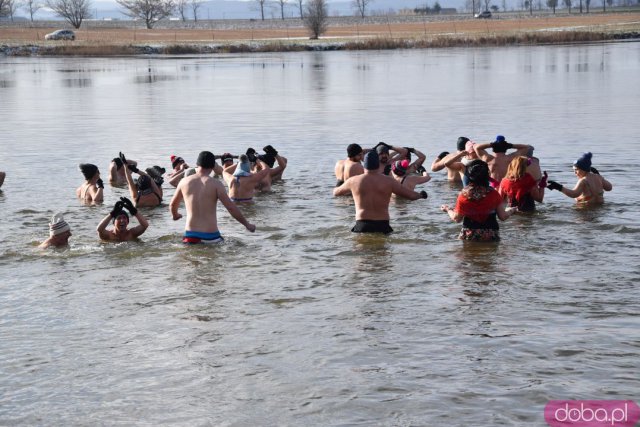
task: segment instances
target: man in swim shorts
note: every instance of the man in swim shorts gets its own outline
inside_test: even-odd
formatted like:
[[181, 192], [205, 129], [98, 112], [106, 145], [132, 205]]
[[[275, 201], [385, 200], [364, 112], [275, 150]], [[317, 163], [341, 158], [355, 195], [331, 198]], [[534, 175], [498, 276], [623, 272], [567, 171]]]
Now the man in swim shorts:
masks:
[[356, 223], [351, 232], [380, 233], [388, 234], [393, 231], [389, 223], [390, 217], [388, 207], [392, 193], [411, 200], [427, 199], [427, 193], [423, 191], [419, 193], [402, 186], [399, 182], [379, 172], [380, 164], [379, 156], [376, 151], [369, 151], [364, 158], [364, 174], [354, 176], [346, 180], [341, 186], [334, 188], [333, 195], [338, 196], [352, 194], [356, 207]]
[[364, 156], [364, 152], [361, 146], [355, 143], [347, 145], [347, 159], [339, 160], [336, 164], [334, 170], [337, 181], [336, 187], [341, 185], [349, 178], [353, 176], [362, 174], [364, 173], [364, 169], [361, 163]]
[[63, 247], [68, 246], [68, 239], [72, 234], [69, 225], [64, 219], [62, 214], [55, 214], [51, 219], [50, 224], [49, 222], [50, 236], [37, 247], [44, 249], [51, 247]]
[[215, 156], [210, 152], [204, 151], [198, 156], [196, 173], [183, 179], [179, 184], [170, 203], [170, 211], [175, 221], [183, 217], [178, 211], [181, 202], [184, 201], [187, 214], [183, 243], [219, 242], [223, 241], [217, 226], [217, 215], [216, 211], [218, 199], [222, 203], [231, 215], [251, 232], [255, 232], [256, 226], [247, 221], [238, 207], [229, 198], [222, 183], [210, 176], [215, 166]]
[[[147, 220], [137, 209], [129, 199], [121, 196], [120, 201], [116, 202], [111, 212], [105, 216], [98, 226], [97, 231], [100, 238], [105, 241], [116, 242], [132, 241], [136, 239], [145, 232], [149, 225]], [[129, 222], [129, 216], [124, 209], [128, 210], [130, 214], [138, 220], [139, 225], [130, 229], [128, 228]], [[110, 221], [113, 222], [114, 227], [111, 231], [106, 229]]]

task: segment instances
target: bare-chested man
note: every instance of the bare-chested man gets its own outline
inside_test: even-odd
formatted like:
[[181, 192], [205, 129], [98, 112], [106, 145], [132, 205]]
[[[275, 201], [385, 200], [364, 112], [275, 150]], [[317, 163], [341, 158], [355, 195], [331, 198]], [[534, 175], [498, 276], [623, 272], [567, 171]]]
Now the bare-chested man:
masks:
[[[490, 143], [475, 144], [474, 149], [478, 157], [487, 163], [489, 167], [491, 180], [494, 187], [498, 186], [503, 177], [506, 175], [510, 162], [516, 157], [521, 156], [525, 156], [530, 149], [530, 145], [520, 144], [512, 144], [507, 142], [504, 136], [498, 135], [495, 141]], [[486, 148], [492, 148], [494, 154], [492, 155], [485, 151]], [[509, 154], [505, 154], [507, 150], [514, 148], [517, 150]]]
[[[123, 167], [123, 163], [121, 158], [117, 157], [112, 160], [109, 167], [109, 183], [113, 186], [121, 186], [126, 184], [126, 173]], [[137, 162], [131, 159], [127, 159], [127, 164], [131, 166], [137, 166]]]
[[[436, 159], [432, 162], [431, 168], [432, 172], [437, 172], [443, 169], [447, 168], [447, 180], [454, 182], [461, 182], [465, 166], [460, 160], [462, 158], [466, 155], [466, 145], [469, 140], [467, 137], [462, 136], [457, 139], [456, 148], [458, 152], [451, 154], [445, 151], [439, 154]], [[447, 165], [447, 162], [454, 157], [456, 159]]]
[[262, 169], [254, 173], [251, 172], [251, 164], [247, 155], [245, 154], [239, 156], [238, 163], [225, 167], [223, 172], [223, 176], [229, 188], [229, 196], [232, 202], [252, 202], [256, 191], [256, 188], [259, 184], [270, 172], [268, 165], [261, 160], [256, 158], [256, 163]]
[[380, 161], [376, 151], [369, 151], [364, 158], [364, 174], [354, 176], [346, 180], [341, 186], [334, 188], [333, 193], [335, 197], [352, 193], [356, 207], [356, 223], [351, 232], [377, 232], [387, 234], [393, 231], [389, 223], [390, 217], [388, 208], [392, 193], [412, 200], [427, 198], [427, 193], [423, 191], [419, 193], [404, 187], [392, 178], [379, 173]]
[[222, 183], [216, 179], [209, 177], [215, 166], [215, 156], [210, 152], [204, 151], [198, 156], [196, 173], [183, 179], [179, 184], [170, 203], [170, 211], [175, 221], [183, 217], [178, 211], [180, 203], [184, 200], [187, 216], [183, 243], [200, 243], [205, 242], [214, 243], [224, 241], [218, 229], [216, 208], [218, 199], [236, 220], [245, 226], [251, 232], [255, 232], [256, 226], [247, 221], [240, 210], [229, 198]]
[[[251, 172], [255, 173], [262, 171], [265, 167], [269, 168], [269, 174], [266, 174], [256, 186], [256, 189], [263, 192], [271, 192], [272, 182], [281, 179], [283, 173], [287, 166], [287, 159], [279, 155], [276, 149], [270, 145], [268, 145], [262, 149], [265, 151], [265, 155], [258, 155], [255, 162], [252, 163], [252, 168]], [[278, 166], [275, 167], [276, 161]], [[262, 162], [258, 162], [259, 159]]]
[[[116, 202], [110, 214], [104, 217], [97, 228], [98, 235], [102, 240], [112, 242], [118, 242], [131, 241], [135, 240], [146, 231], [149, 225], [147, 219], [138, 211], [130, 200], [125, 197], [121, 197], [120, 201]], [[124, 209], [126, 209], [138, 220], [139, 225], [130, 229], [128, 228], [129, 222], [129, 216]], [[113, 220], [114, 228], [111, 230], [107, 230], [107, 225]]]
[[364, 173], [364, 169], [361, 163], [364, 156], [364, 152], [361, 146], [354, 143], [347, 146], [347, 159], [339, 160], [336, 164], [334, 169], [336, 178], [337, 180], [336, 187], [340, 186], [350, 177]]
[[77, 188], [76, 193], [77, 197], [81, 199], [85, 203], [99, 203], [103, 202], [103, 193], [104, 185], [102, 180], [100, 177], [100, 173], [98, 167], [92, 164], [80, 164], [79, 166], [80, 170], [85, 178], [85, 182], [81, 186]]
[[567, 196], [575, 199], [578, 204], [587, 205], [596, 205], [604, 203], [604, 191], [611, 191], [613, 187], [611, 183], [599, 174], [598, 170], [592, 167], [592, 153], [588, 152], [583, 154], [579, 159], [575, 161], [573, 166], [574, 172], [578, 179], [577, 183], [573, 189], [567, 188], [555, 181], [549, 180], [547, 187], [551, 190], [557, 190]]

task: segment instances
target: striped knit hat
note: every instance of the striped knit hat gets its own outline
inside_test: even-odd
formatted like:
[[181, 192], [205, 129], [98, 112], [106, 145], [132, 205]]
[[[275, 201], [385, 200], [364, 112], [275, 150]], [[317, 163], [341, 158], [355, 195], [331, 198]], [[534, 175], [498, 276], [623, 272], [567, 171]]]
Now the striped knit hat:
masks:
[[61, 214], [54, 214], [51, 219], [49, 224], [50, 232], [50, 236], [54, 236], [70, 231], [70, 227]]

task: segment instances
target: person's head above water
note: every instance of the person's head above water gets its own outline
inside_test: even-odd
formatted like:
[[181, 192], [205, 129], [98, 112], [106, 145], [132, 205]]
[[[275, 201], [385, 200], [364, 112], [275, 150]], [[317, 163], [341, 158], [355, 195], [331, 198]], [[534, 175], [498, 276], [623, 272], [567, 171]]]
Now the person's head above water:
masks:
[[62, 235], [66, 233], [70, 233], [70, 227], [64, 219], [62, 214], [54, 214], [51, 219], [49, 223], [50, 237]]
[[591, 158], [592, 160], [592, 153], [590, 152], [586, 152], [575, 161], [573, 165], [574, 166], [579, 169], [583, 171], [588, 172], [591, 170], [592, 163]]
[[251, 174], [251, 163], [248, 156], [245, 154], [243, 154], [238, 157], [238, 163], [235, 171], [234, 172], [234, 176], [247, 176]]
[[79, 168], [81, 172], [87, 181], [89, 181], [94, 178], [99, 171], [97, 166], [92, 164], [86, 164], [84, 163], [79, 165]]
[[466, 146], [466, 144], [469, 140], [469, 138], [462, 136], [457, 139], [457, 141], [456, 146], [458, 151], [464, 151]]
[[479, 159], [475, 159], [468, 163], [465, 170], [465, 175], [469, 180], [469, 182], [475, 185], [485, 186], [489, 187], [489, 176], [490, 178], [489, 168], [487, 163]]
[[352, 143], [354, 144], [349, 144], [347, 147], [347, 156], [350, 158], [354, 158], [362, 153], [363, 151], [362, 147], [358, 144]]
[[185, 163], [184, 159], [183, 158], [178, 156], [172, 155], [170, 158], [170, 159], [172, 166], [174, 169], [180, 165], [180, 164]]
[[392, 170], [396, 175], [400, 176], [404, 176], [406, 173], [409, 166], [409, 161], [405, 159], [406, 160], [402, 160], [394, 162], [392, 166]]
[[226, 166], [232, 164], [233, 162], [233, 156], [229, 153], [223, 153], [220, 157], [221, 163]]
[[370, 151], [365, 154], [364, 159], [363, 165], [364, 169], [368, 170], [373, 171], [378, 169], [380, 165], [380, 160], [377, 152], [375, 151]]
[[211, 152], [207, 151], [202, 151], [199, 155], [197, 159], [196, 165], [204, 169], [213, 169], [215, 165], [215, 157]]
[[142, 175], [137, 179], [136, 183], [138, 190], [143, 191], [150, 189], [151, 189], [151, 180], [150, 176]]
[[492, 148], [494, 153], [504, 153], [510, 148], [512, 148], [512, 145], [506, 141], [505, 137], [502, 135], [497, 135], [495, 140], [491, 145]]

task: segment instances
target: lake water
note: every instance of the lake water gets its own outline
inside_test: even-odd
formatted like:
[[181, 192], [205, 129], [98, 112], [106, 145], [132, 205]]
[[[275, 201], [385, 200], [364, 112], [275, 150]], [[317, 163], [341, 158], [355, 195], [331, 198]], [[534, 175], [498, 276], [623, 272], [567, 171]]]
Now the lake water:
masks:
[[[550, 399], [637, 399], [640, 388], [639, 202], [637, 185], [640, 90], [640, 44], [635, 43], [470, 49], [118, 58], [0, 58], [0, 167], [8, 176], [0, 193], [0, 425], [353, 425], [544, 426], [543, 408]], [[501, 133], [511, 142], [532, 144], [551, 178], [573, 187], [572, 163], [583, 151], [592, 151], [594, 164], [614, 185], [602, 208], [578, 210], [571, 199], [550, 190], [535, 216], [516, 216], [501, 224], [500, 244], [465, 244], [455, 239], [460, 228], [438, 209], [442, 203], [454, 203], [457, 191], [440, 171], [425, 187], [430, 199], [412, 202], [392, 201], [390, 209], [395, 233], [388, 237], [350, 234], [355, 209], [349, 198], [332, 198], [333, 166], [351, 142], [371, 147], [379, 141], [419, 148], [430, 161], [442, 150], [453, 151], [458, 135], [488, 142]], [[143, 210], [151, 225], [139, 243], [100, 244], [94, 229], [125, 189], [106, 187], [104, 206], [82, 207], [73, 193], [82, 180], [77, 163], [96, 162], [106, 177], [109, 160], [122, 151], [145, 167], [158, 164], [169, 168], [169, 156], [176, 153], [192, 164], [200, 150], [237, 153], [271, 144], [290, 160], [283, 182], [242, 211], [259, 229], [250, 235], [223, 210], [218, 213], [226, 243], [218, 247], [183, 247], [179, 240], [185, 221], [171, 221], [167, 203], [173, 191], [166, 183], [163, 207]], [[49, 216], [62, 211], [73, 232], [68, 251], [39, 251], [35, 246], [47, 236]]]

